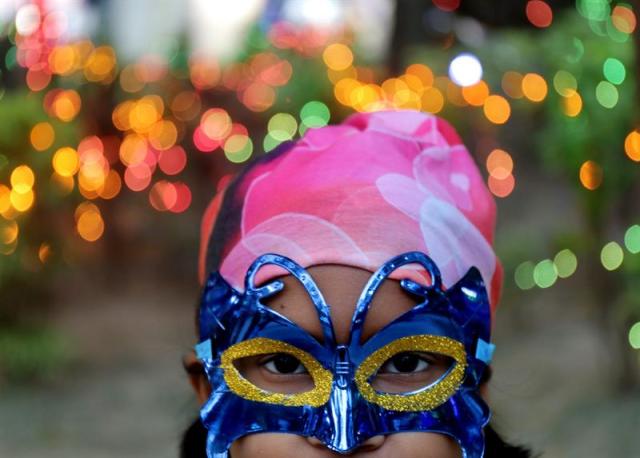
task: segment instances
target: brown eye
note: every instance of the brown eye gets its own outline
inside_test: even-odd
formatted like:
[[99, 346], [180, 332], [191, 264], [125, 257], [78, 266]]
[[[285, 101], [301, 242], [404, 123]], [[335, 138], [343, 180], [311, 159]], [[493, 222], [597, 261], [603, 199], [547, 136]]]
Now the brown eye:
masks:
[[425, 357], [418, 353], [412, 352], [403, 352], [395, 355], [382, 365], [378, 372], [380, 374], [386, 373], [397, 374], [407, 374], [425, 371], [429, 368], [431, 364]]
[[295, 357], [286, 353], [279, 353], [270, 357], [270, 358], [263, 362], [263, 366], [269, 371], [276, 374], [303, 374], [307, 373], [305, 366]]

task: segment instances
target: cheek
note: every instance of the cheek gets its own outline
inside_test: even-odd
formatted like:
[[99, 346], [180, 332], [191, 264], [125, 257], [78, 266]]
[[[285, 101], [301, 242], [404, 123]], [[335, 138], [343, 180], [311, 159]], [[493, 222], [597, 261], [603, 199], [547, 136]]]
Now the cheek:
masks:
[[378, 450], [381, 452], [380, 457], [394, 456], [406, 458], [462, 458], [461, 450], [456, 441], [449, 436], [443, 434], [433, 433], [397, 433], [387, 436], [383, 446]]
[[[460, 448], [454, 440], [446, 435], [434, 433], [396, 433], [385, 437], [384, 441], [379, 447], [371, 448], [365, 444], [360, 450], [352, 455], [356, 457], [387, 458], [393, 457], [412, 458], [461, 458], [462, 454]], [[297, 458], [301, 456], [308, 458], [330, 458], [339, 456], [323, 446], [313, 445], [301, 436], [292, 434], [270, 433], [258, 433], [244, 436], [233, 443], [231, 447], [231, 458]]]
[[231, 458], [297, 458], [301, 456], [308, 458], [323, 457], [304, 437], [293, 434], [271, 433], [254, 433], [242, 437], [233, 443], [230, 449]]

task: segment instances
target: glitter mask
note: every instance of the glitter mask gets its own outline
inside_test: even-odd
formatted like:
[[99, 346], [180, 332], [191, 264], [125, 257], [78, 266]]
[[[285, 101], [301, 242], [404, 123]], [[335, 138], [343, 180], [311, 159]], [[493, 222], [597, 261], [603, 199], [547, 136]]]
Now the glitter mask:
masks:
[[[291, 259], [275, 254], [265, 254], [257, 258], [248, 270], [245, 279], [245, 292], [241, 293], [232, 288], [217, 271], [212, 273], [205, 285], [199, 317], [200, 341], [196, 348], [212, 387], [212, 394], [201, 410], [201, 419], [208, 430], [207, 451], [209, 458], [227, 458], [232, 441], [250, 433], [279, 432], [315, 437], [337, 453], [349, 453], [370, 437], [401, 432], [436, 432], [451, 436], [460, 445], [464, 458], [481, 458], [484, 454], [483, 427], [489, 422], [490, 410], [478, 393], [479, 382], [495, 348], [490, 342], [490, 307], [484, 283], [478, 270], [473, 266], [463, 278], [449, 289], [443, 289], [439, 269], [428, 256], [420, 252], [409, 252], [390, 259], [372, 275], [363, 290], [356, 305], [348, 344], [338, 344], [335, 338], [328, 305], [309, 273]], [[376, 290], [393, 271], [406, 264], [420, 264], [429, 272], [432, 286], [425, 286], [408, 279], [400, 280], [401, 287], [419, 299], [419, 303], [363, 342], [361, 336], [366, 315]], [[282, 290], [285, 284], [278, 279], [257, 288], [254, 283], [256, 272], [267, 263], [283, 267], [304, 286], [314, 305], [322, 327], [323, 337], [320, 341], [285, 317], [262, 304], [261, 300]], [[436, 353], [450, 358], [452, 364], [440, 377], [424, 386], [405, 392], [386, 392], [372, 386], [374, 375], [390, 358], [404, 352]], [[255, 385], [241, 374], [234, 363], [243, 357], [282, 353], [295, 357], [313, 380], [313, 388], [302, 392], [288, 393], [272, 392]]]

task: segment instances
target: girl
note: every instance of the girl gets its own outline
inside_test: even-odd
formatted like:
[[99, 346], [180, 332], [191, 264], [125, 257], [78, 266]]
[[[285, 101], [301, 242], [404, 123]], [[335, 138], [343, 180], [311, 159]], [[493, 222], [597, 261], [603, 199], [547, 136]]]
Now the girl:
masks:
[[505, 444], [490, 426], [486, 390], [494, 346], [489, 338], [502, 280], [501, 268], [491, 245], [495, 220], [495, 204], [473, 160], [451, 126], [434, 116], [412, 111], [395, 111], [353, 115], [340, 125], [308, 130], [304, 137], [252, 162], [212, 201], [203, 218], [200, 272], [204, 288], [198, 316], [200, 342], [184, 362], [202, 407], [200, 419], [185, 433], [181, 456], [214, 458], [359, 456], [366, 457], [443, 458], [528, 457], [528, 451]]

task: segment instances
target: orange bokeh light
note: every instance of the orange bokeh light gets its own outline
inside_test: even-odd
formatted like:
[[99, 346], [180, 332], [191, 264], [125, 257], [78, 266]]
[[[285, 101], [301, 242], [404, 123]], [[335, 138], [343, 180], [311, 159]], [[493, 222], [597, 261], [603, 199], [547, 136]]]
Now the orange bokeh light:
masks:
[[495, 124], [503, 124], [507, 122], [511, 114], [511, 108], [508, 102], [504, 97], [497, 95], [490, 95], [485, 101], [483, 109], [485, 115], [489, 121]]
[[541, 75], [533, 73], [528, 73], [523, 77], [522, 82], [522, 91], [525, 97], [532, 101], [536, 102], [540, 102], [544, 100], [547, 95], [548, 91], [547, 83]]
[[589, 161], [584, 162], [580, 168], [579, 174], [579, 178], [581, 183], [586, 189], [590, 190], [594, 190], [600, 187], [602, 183], [603, 179], [603, 170], [599, 164], [592, 160], [587, 160]]
[[53, 128], [50, 123], [46, 122], [40, 122], [34, 126], [31, 130], [30, 135], [30, 140], [32, 145], [35, 149], [39, 151], [43, 151], [49, 148], [53, 143], [55, 139], [55, 133]]
[[640, 162], [640, 132], [637, 130], [633, 130], [635, 131], [630, 132], [625, 139], [624, 146], [625, 152], [628, 157], [632, 160], [636, 162]]

